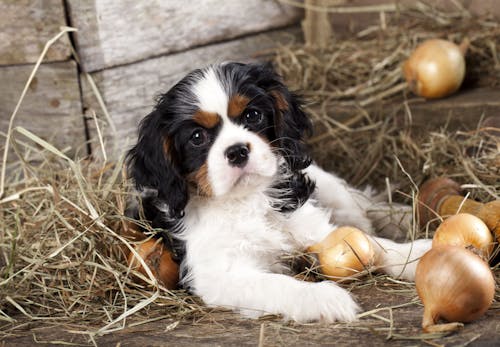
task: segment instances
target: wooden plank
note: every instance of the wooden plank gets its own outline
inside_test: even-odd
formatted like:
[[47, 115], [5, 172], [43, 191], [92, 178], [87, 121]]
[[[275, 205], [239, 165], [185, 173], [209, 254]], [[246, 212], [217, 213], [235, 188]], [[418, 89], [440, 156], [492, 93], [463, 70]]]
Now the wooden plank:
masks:
[[[477, 88], [473, 89], [463, 90], [447, 98], [435, 100], [425, 100], [421, 98], [415, 98], [408, 101], [408, 105], [412, 115], [412, 124], [417, 129], [424, 129], [429, 131], [443, 126], [449, 121], [448, 129], [452, 130], [459, 129], [475, 129], [482, 117], [498, 116], [500, 108], [500, 90], [488, 88]], [[402, 118], [407, 116], [401, 115]]]
[[306, 9], [305, 12], [305, 18], [302, 22], [302, 28], [304, 35], [304, 40], [307, 46], [327, 47], [331, 43], [332, 37], [332, 27], [327, 12], [323, 12], [307, 8], [307, 6], [328, 6], [328, 0], [305, 0]]
[[[81, 150], [85, 155], [86, 147], [81, 147], [85, 140], [85, 133], [82, 112], [77, 69], [76, 64], [72, 61], [56, 63], [42, 64], [27, 93], [16, 117], [14, 125], [24, 127], [50, 142], [60, 149], [71, 145], [70, 154], [74, 154], [77, 149]], [[6, 134], [11, 115], [34, 65], [14, 66], [0, 67], [0, 131]]]
[[[370, 26], [377, 25], [382, 25], [381, 20], [396, 22], [399, 17], [399, 13], [397, 12], [386, 12], [382, 18], [380, 12], [352, 13], [331, 13], [330, 20], [334, 31], [341, 34], [351, 34], [356, 33]], [[458, 11], [457, 5], [461, 6], [467, 11], [474, 16], [492, 16], [497, 19], [500, 18], [500, 1], [496, 0], [441, 0], [439, 1], [430, 1], [424, 2], [431, 6], [447, 11]], [[336, 7], [352, 7], [373, 6], [387, 4], [396, 4], [403, 8], [406, 6], [416, 6], [416, 0], [339, 0], [335, 2]]]
[[[216, 44], [187, 51], [144, 61], [134, 64], [104, 70], [92, 74], [110, 113], [117, 130], [117, 140], [120, 148], [135, 141], [138, 123], [144, 116], [152, 110], [155, 96], [166, 91], [189, 71], [216, 62], [233, 60], [242, 61], [249, 61], [258, 52], [264, 52], [280, 43], [288, 43], [297, 39], [301, 32], [297, 29], [288, 31], [279, 30], [265, 34], [259, 34], [228, 42]], [[96, 110], [102, 120], [102, 114], [93, 93], [84, 77], [81, 77], [84, 103], [85, 108]], [[91, 135], [95, 142], [95, 131]]]
[[497, 0], [472, 0], [466, 4], [468, 10], [472, 13], [481, 16], [485, 16], [490, 15], [496, 18], [500, 18], [500, 2]]
[[285, 5], [277, 1], [255, 0], [222, 1], [218, 0], [183, 1], [172, 0], [168, 1], [147, 1], [125, 0], [92, 1], [68, 0], [71, 24], [79, 29], [76, 38], [78, 50], [82, 58], [85, 71], [95, 71], [110, 67], [129, 63], [223, 40], [227, 40], [248, 34], [285, 26], [299, 21], [302, 11], [296, 8]]
[[[60, 32], [60, 27], [66, 25], [63, 1], [59, 0], [4, 0], [0, 2], [0, 65], [6, 65], [32, 63], [36, 62], [46, 42], [52, 37]], [[45, 61], [59, 61], [66, 60], [70, 55], [70, 51], [67, 38], [62, 38], [49, 49]]]
[[[472, 89], [464, 89], [446, 98], [433, 100], [428, 100], [415, 96], [410, 95], [407, 101], [408, 109], [403, 107], [403, 100], [399, 99], [392, 102], [384, 102], [371, 105], [368, 109], [369, 113], [373, 112], [375, 114], [386, 113], [391, 115], [395, 113], [398, 120], [402, 125], [410, 122], [414, 133], [427, 133], [441, 128], [446, 126], [449, 131], [462, 130], [471, 130], [476, 129], [481, 119], [492, 118], [497, 118], [500, 110], [500, 89], [486, 88], [474, 88]], [[334, 106], [329, 109], [329, 113], [334, 115], [335, 120], [343, 123], [347, 122], [360, 112], [358, 107], [354, 106]], [[317, 123], [317, 134], [325, 131], [325, 127]], [[318, 106], [312, 106], [312, 109], [317, 112], [322, 112]]]
[[[190, 319], [180, 319], [172, 312], [152, 304], [149, 313], [151, 318], [164, 316], [165, 318], [136, 325], [130, 324], [122, 329], [95, 338], [96, 344], [103, 346], [166, 346], [189, 347], [224, 346], [247, 346], [256, 345], [256, 341], [264, 341], [263, 346], [334, 346], [338, 347], [367, 346], [372, 347], [427, 346], [416, 339], [421, 338], [421, 324], [423, 308], [418, 300], [411, 302], [408, 295], [414, 296], [410, 286], [401, 284], [397, 286], [395, 281], [379, 277], [376, 282], [366, 277], [358, 279], [368, 285], [353, 285], [352, 292], [363, 311], [375, 313], [363, 317], [361, 323], [349, 324], [326, 324], [322, 322], [313, 322], [302, 325], [292, 325], [278, 318], [269, 318], [269, 322], [256, 319], [246, 319], [237, 313], [217, 309], [210, 311], [210, 319], [203, 319], [203, 313], [193, 313], [198, 322], [194, 325]], [[487, 347], [497, 346], [500, 339], [500, 317], [496, 303], [480, 319], [466, 324], [463, 329], [455, 333], [442, 336], [431, 340], [435, 345]], [[73, 329], [54, 329], [53, 325], [41, 320], [31, 320], [29, 329], [17, 329], [14, 336], [6, 335], [3, 339], [5, 346], [14, 347], [32, 346], [41, 341], [56, 341], [69, 344], [87, 344], [86, 336], [76, 333], [86, 328], [83, 322], [76, 322]], [[394, 307], [390, 322], [394, 322], [394, 326], [390, 327], [388, 322], [380, 321], [389, 314], [377, 311], [388, 307]], [[406, 340], [387, 340], [387, 331]], [[90, 294], [99, 295], [98, 288], [89, 288]], [[11, 314], [18, 321], [23, 323], [24, 316]], [[361, 327], [374, 330], [360, 333]], [[92, 320], [89, 324], [97, 325], [103, 323]], [[500, 272], [496, 267], [494, 271], [498, 279]], [[171, 331], [165, 332], [166, 327], [173, 327]], [[265, 334], [262, 334], [263, 324], [265, 324]]]

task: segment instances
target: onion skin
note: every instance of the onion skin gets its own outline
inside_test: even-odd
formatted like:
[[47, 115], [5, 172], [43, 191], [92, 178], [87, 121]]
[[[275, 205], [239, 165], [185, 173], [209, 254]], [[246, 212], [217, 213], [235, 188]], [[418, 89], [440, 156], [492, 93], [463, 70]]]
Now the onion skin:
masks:
[[474, 215], [483, 221], [494, 234], [495, 232], [500, 243], [500, 200], [496, 200], [484, 203], [465, 198], [462, 194], [461, 188], [459, 184], [451, 179], [446, 177], [437, 177], [426, 181], [420, 186], [418, 196], [418, 217], [420, 226], [423, 227], [431, 221], [436, 219], [436, 214], [443, 217], [453, 215], [458, 211], [462, 213], [469, 213]]
[[485, 222], [495, 235], [498, 244], [500, 244], [500, 200], [496, 200], [486, 203], [484, 206], [486, 207], [481, 211], [481, 215], [478, 216]]
[[317, 254], [321, 272], [326, 276], [332, 279], [342, 279], [353, 275], [372, 265], [374, 261], [375, 255], [373, 248], [370, 242], [363, 232], [357, 228], [345, 226], [338, 228], [333, 231], [322, 241], [308, 248], [308, 252]]
[[417, 292], [424, 305], [424, 313], [422, 325], [424, 331], [438, 331], [444, 329], [435, 329], [436, 324], [439, 319], [444, 319], [450, 322], [470, 322], [482, 316], [491, 305], [494, 297], [495, 289], [495, 281], [489, 266], [479, 257], [466, 249], [455, 246], [437, 246], [426, 253], [420, 260], [417, 266], [415, 281]]
[[465, 213], [460, 213], [445, 219], [437, 229], [434, 235], [432, 245], [434, 247], [442, 245], [449, 245], [467, 248], [473, 247], [477, 251], [479, 255], [485, 259], [489, 259], [494, 247], [493, 237], [487, 225], [479, 218], [471, 214]]
[[[442, 216], [441, 208], [442, 202], [451, 196], [460, 196], [464, 199], [460, 185], [452, 179], [445, 177], [437, 177], [425, 181], [419, 188], [418, 197], [418, 206], [417, 210], [419, 223], [421, 227], [425, 227], [426, 224], [436, 219], [436, 214]], [[452, 214], [455, 214], [459, 209], [455, 208]]]
[[[152, 273], [159, 283], [168, 289], [175, 289], [177, 286], [179, 274], [179, 265], [172, 259], [172, 255], [169, 250], [167, 250], [161, 241], [154, 239], [150, 239], [135, 246], [136, 250], [139, 255], [149, 267]], [[130, 267], [134, 270], [148, 276], [142, 265], [131, 251], [127, 259]]]
[[442, 98], [451, 94], [458, 90], [463, 81], [465, 74], [465, 62], [464, 55], [469, 41], [465, 41], [460, 47], [449, 41], [440, 39], [432, 39], [424, 42], [419, 45], [405, 62], [403, 66], [403, 74], [411, 90], [418, 95], [428, 99]]

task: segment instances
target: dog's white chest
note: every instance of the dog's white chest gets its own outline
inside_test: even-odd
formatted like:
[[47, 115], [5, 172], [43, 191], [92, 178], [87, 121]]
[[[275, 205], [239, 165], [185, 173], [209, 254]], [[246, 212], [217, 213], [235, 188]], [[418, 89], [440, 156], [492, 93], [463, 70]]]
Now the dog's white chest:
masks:
[[264, 264], [275, 263], [278, 257], [282, 254], [293, 249], [293, 241], [288, 233], [283, 230], [284, 221], [282, 216], [270, 208], [266, 200], [255, 198], [256, 199], [235, 200], [230, 203], [202, 205], [195, 205], [186, 211], [186, 218], [185, 222], [186, 230], [184, 237], [188, 252], [205, 253], [208, 261], [211, 253], [215, 252], [218, 258], [225, 258], [230, 264], [230, 259], [245, 258]]

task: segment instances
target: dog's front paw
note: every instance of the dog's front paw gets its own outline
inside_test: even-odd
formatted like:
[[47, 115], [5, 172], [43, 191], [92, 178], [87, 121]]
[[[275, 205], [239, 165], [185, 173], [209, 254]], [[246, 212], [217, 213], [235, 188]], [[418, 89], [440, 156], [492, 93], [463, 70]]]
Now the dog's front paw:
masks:
[[294, 303], [294, 307], [289, 318], [299, 322], [318, 321], [331, 323], [336, 321], [349, 322], [356, 320], [356, 313], [359, 311], [359, 307], [347, 291], [330, 282], [326, 282], [313, 283], [296, 303]]
[[360, 308], [356, 302], [355, 302], [350, 293], [334, 284], [326, 281], [324, 282], [317, 283], [318, 299], [317, 297], [318, 302], [321, 307], [321, 320], [327, 322], [341, 321], [346, 322], [351, 322], [356, 320], [356, 315]]

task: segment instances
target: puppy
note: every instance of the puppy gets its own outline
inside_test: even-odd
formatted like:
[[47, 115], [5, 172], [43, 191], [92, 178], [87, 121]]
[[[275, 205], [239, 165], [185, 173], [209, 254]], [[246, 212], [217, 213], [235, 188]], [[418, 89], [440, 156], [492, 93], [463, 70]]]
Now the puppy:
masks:
[[[223, 63], [192, 71], [160, 98], [153, 111], [141, 121], [137, 143], [128, 153], [129, 172], [141, 194], [144, 213], [154, 227], [161, 228], [181, 264], [181, 284], [203, 299], [207, 305], [226, 307], [237, 310], [247, 317], [257, 317], [264, 314], [281, 314], [284, 318], [302, 322], [321, 320], [326, 322], [355, 320], [359, 307], [348, 292], [333, 282], [311, 283], [293, 279], [279, 257], [295, 250], [301, 251], [323, 239], [340, 225], [356, 226], [371, 234], [371, 223], [366, 214], [366, 202], [362, 193], [348, 186], [344, 181], [312, 164], [305, 148], [304, 139], [311, 131], [311, 122], [301, 107], [299, 99], [287, 89], [278, 75], [269, 67], [257, 64]], [[414, 277], [416, 260], [431, 247], [428, 239], [406, 244], [399, 244], [386, 239], [370, 237], [376, 252], [376, 264], [386, 273], [410, 280]]]

